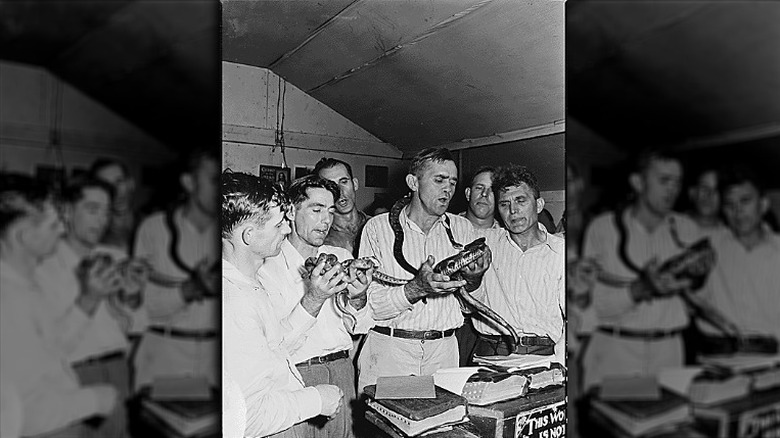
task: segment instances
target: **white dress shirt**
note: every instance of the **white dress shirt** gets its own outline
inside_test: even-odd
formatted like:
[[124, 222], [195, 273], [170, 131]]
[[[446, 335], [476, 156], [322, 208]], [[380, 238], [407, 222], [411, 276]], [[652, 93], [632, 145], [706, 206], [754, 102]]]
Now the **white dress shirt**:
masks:
[[98, 410], [98, 399], [95, 390], [79, 386], [79, 381], [68, 362], [66, 354], [70, 347], [58, 343], [65, 333], [77, 333], [88, 323], [88, 317], [74, 306], [64, 314], [57, 316], [43, 297], [39, 288], [32, 280], [25, 278], [6, 263], [0, 261], [0, 366], [4, 378], [12, 381], [23, 408], [23, 423], [21, 436], [35, 435], [57, 430], [96, 414]]
[[[321, 400], [318, 390], [313, 387], [306, 387], [286, 348], [283, 334], [291, 328], [280, 323], [267, 293], [257, 281], [244, 275], [232, 263], [222, 260], [223, 282], [223, 373], [238, 384], [244, 397], [246, 409], [246, 436], [264, 436], [283, 431], [296, 424], [321, 413]], [[309, 329], [316, 320], [310, 316]]]
[[[286, 238], [282, 243], [280, 254], [267, 259], [258, 271], [257, 278], [261, 285], [266, 290], [279, 317], [286, 317], [301, 307], [300, 302], [305, 292], [305, 287], [302, 275], [305, 259]], [[324, 304], [318, 315], [314, 327], [304, 333], [306, 339], [300, 347], [291, 353], [293, 362], [297, 364], [309, 359], [345, 350], [352, 350], [353, 342], [347, 324], [335, 306], [334, 299], [330, 298]], [[356, 333], [366, 333], [371, 325], [368, 305], [359, 311], [349, 308], [360, 322], [356, 326]], [[353, 259], [351, 253], [344, 248], [326, 245], [318, 247], [318, 254], [328, 253], [336, 255], [339, 261]]]

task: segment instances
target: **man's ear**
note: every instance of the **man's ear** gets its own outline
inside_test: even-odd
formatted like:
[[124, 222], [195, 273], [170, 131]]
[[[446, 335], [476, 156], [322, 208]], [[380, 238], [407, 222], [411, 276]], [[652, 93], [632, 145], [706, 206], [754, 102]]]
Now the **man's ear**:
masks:
[[359, 185], [358, 180], [357, 178], [353, 178], [352, 180], [355, 192], [356, 191], [359, 189]]
[[415, 175], [409, 174], [407, 174], [406, 179], [405, 178], [408, 188], [413, 191], [417, 192], [419, 187], [419, 183], [418, 179]]
[[246, 225], [241, 231], [241, 239], [244, 244], [248, 246], [251, 241], [251, 237], [254, 231], [254, 227], [251, 225]]
[[194, 179], [191, 174], [187, 173], [185, 173], [180, 176], [179, 181], [180, 179], [180, 183], [187, 193], [192, 193], [194, 190], [194, 186], [195, 184]]
[[465, 195], [465, 196], [467, 203], [471, 201], [470, 200], [471, 191], [470, 187], [466, 187], [464, 191]]
[[544, 199], [540, 197], [536, 200], [537, 214], [538, 215], [544, 209], [545, 203]]
[[771, 204], [769, 198], [766, 196], [761, 196], [759, 203], [760, 212], [762, 217], [769, 211], [770, 205]]
[[640, 193], [643, 191], [644, 187], [642, 176], [636, 172], [632, 172], [629, 177], [629, 183], [632, 188], [635, 192]]

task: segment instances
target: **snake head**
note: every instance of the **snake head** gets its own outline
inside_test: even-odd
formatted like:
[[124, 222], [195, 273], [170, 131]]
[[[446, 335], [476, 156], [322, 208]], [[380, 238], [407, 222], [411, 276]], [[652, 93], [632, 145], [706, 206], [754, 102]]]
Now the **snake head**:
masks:
[[445, 259], [438, 263], [434, 268], [434, 272], [440, 273], [445, 275], [450, 276], [460, 270], [467, 265], [475, 261], [485, 253], [487, 249], [487, 245], [484, 237], [475, 240], [465, 246], [459, 253]]

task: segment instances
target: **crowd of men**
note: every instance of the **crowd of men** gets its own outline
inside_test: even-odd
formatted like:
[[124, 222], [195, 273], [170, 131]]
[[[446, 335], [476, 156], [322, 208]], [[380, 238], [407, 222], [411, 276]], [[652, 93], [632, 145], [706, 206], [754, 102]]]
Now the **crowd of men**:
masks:
[[69, 179], [59, 193], [30, 176], [8, 173], [0, 175], [0, 371], [2, 403], [2, 437], [129, 437], [128, 401], [148, 392], [152, 386], [167, 379], [181, 377], [218, 383], [217, 306], [219, 249], [217, 231], [219, 160], [205, 151], [192, 153], [180, 175], [183, 197], [167, 209], [147, 217], [137, 217], [133, 180], [125, 164], [112, 160], [97, 160], [89, 171]]
[[[405, 207], [370, 217], [357, 209], [354, 196], [359, 184], [348, 163], [327, 157], [318, 163], [313, 174], [293, 182], [287, 192], [253, 175], [226, 170], [222, 176], [222, 206], [224, 393], [223, 429], [225, 436], [344, 437], [361, 436], [359, 393], [383, 376], [430, 375], [440, 369], [460, 366], [461, 358], [476, 354], [542, 354], [564, 363], [565, 260], [563, 239], [539, 223], [538, 215], [545, 209], [535, 176], [526, 168], [514, 165], [477, 170], [465, 192], [470, 208], [461, 215], [446, 212], [457, 188], [458, 170], [450, 150], [433, 148], [421, 151], [413, 159], [405, 179], [410, 192]], [[469, 345], [468, 331], [462, 331], [461, 343], [454, 333], [465, 324], [463, 310], [453, 292], [461, 288], [502, 315], [522, 337], [522, 345], [512, 351], [491, 325], [475, 320], [476, 336]], [[490, 250], [464, 268], [459, 280], [433, 271], [437, 262], [460, 252], [463, 246], [483, 236]], [[341, 262], [356, 257], [376, 260], [382, 273], [409, 281], [401, 286], [390, 286], [373, 280], [375, 269], [342, 268], [340, 264], [327, 267], [321, 257], [313, 269], [305, 260], [324, 254], [335, 254]], [[334, 305], [342, 295], [348, 317]], [[494, 219], [497, 210], [504, 228]]]
[[[639, 154], [628, 179], [632, 195], [626, 204], [617, 206], [588, 220], [580, 202], [585, 187], [578, 171], [569, 169], [567, 215], [570, 225], [566, 239], [569, 248], [568, 295], [571, 316], [569, 320], [570, 380], [570, 407], [612, 377], [655, 376], [664, 368], [696, 363], [702, 356], [747, 353], [777, 353], [777, 341], [780, 337], [778, 285], [780, 281], [780, 236], [770, 226], [772, 219], [763, 181], [755, 172], [744, 166], [701, 166], [693, 172], [687, 192], [691, 207], [686, 213], [673, 210], [683, 190], [684, 174], [683, 162], [671, 152], [650, 148]], [[711, 248], [699, 261], [696, 271], [700, 275], [675, 275], [661, 268], [669, 259], [693, 248], [702, 248], [702, 239], [707, 239]]]

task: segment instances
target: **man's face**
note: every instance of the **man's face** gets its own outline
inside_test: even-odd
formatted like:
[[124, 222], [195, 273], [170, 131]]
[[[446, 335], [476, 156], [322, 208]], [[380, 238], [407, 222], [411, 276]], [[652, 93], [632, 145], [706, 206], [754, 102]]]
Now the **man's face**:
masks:
[[83, 190], [82, 198], [73, 204], [66, 207], [66, 219], [68, 226], [70, 235], [89, 247], [92, 247], [98, 244], [106, 231], [109, 223], [111, 205], [109, 194], [102, 189], [94, 187], [88, 187]]
[[115, 197], [114, 199], [116, 204], [121, 204], [129, 202], [130, 193], [132, 189], [132, 180], [125, 173], [121, 166], [117, 165], [112, 165], [101, 168], [95, 176], [99, 179], [108, 183], [114, 187], [115, 193]]
[[499, 194], [498, 205], [499, 213], [508, 231], [513, 234], [521, 234], [538, 226], [538, 215], [543, 208], [543, 201], [540, 199], [535, 199], [533, 189], [524, 182], [517, 186], [509, 186]]
[[736, 185], [727, 189], [724, 194], [723, 205], [723, 210], [726, 221], [730, 229], [738, 236], [743, 236], [755, 231], [761, 226], [762, 218], [768, 207], [768, 203], [765, 199], [761, 197], [756, 187], [748, 182]]
[[335, 205], [336, 209], [339, 214], [348, 214], [355, 208], [356, 190], [356, 180], [350, 177], [348, 172], [345, 166], [341, 164], [325, 169], [322, 169], [319, 173], [320, 177], [336, 183], [339, 187], [341, 197], [337, 201]]
[[205, 213], [211, 215], [216, 215], [218, 211], [218, 192], [220, 171], [218, 163], [212, 159], [203, 159], [192, 175], [193, 187], [192, 193], [190, 193], [198, 207]]
[[259, 257], [265, 259], [279, 254], [283, 240], [291, 231], [289, 221], [279, 206], [275, 206], [269, 209], [267, 219], [262, 225], [256, 224], [257, 227], [252, 235], [253, 237], [249, 243], [251, 251]]
[[706, 217], [712, 217], [717, 216], [720, 205], [720, 198], [717, 186], [717, 177], [715, 172], [707, 172], [702, 174], [697, 183], [691, 190], [691, 198], [697, 213], [701, 216]]
[[56, 209], [50, 201], [47, 201], [40, 212], [23, 219], [21, 237], [22, 245], [35, 257], [40, 260], [54, 253], [57, 245], [64, 232], [65, 228]]
[[434, 162], [432, 161], [427, 163], [422, 174], [417, 180], [417, 194], [425, 211], [429, 214], [437, 216], [443, 215], [447, 209], [454, 193], [457, 183], [457, 169], [453, 161]]
[[658, 215], [664, 215], [670, 212], [679, 194], [681, 188], [682, 174], [682, 168], [679, 162], [674, 160], [660, 160], [656, 159], [651, 161], [647, 169], [639, 177], [635, 189], [638, 193], [641, 202], [654, 213]]
[[469, 209], [473, 215], [481, 219], [492, 218], [495, 210], [495, 198], [492, 189], [492, 172], [483, 172], [475, 176], [470, 188], [465, 189], [467, 196], [469, 205]]
[[333, 195], [327, 189], [317, 187], [307, 189], [307, 193], [308, 199], [302, 202], [296, 207], [294, 220], [295, 226], [295, 233], [304, 241], [310, 245], [317, 247], [322, 246], [332, 223], [335, 209]]

